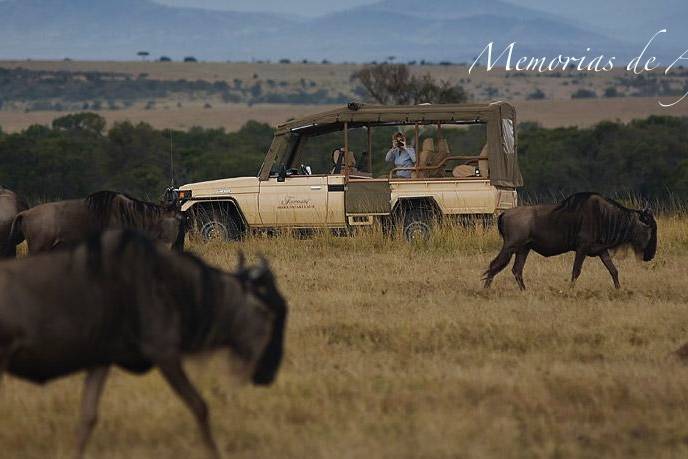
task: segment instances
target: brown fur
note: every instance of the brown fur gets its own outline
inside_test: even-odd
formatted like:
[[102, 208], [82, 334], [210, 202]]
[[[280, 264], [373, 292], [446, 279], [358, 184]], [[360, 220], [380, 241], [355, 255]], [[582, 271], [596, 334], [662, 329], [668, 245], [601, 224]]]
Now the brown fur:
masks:
[[611, 259], [609, 251], [628, 245], [647, 262], [654, 258], [657, 244], [657, 225], [651, 212], [647, 209], [640, 211], [626, 208], [618, 203], [594, 193], [577, 193], [555, 205], [540, 205], [519, 207], [505, 211], [498, 219], [498, 227], [503, 240], [503, 248], [484, 273], [485, 288], [489, 287], [495, 275], [505, 268], [515, 253], [516, 257], [512, 271], [519, 287], [525, 289], [522, 273], [528, 255], [531, 250], [547, 257], [571, 251], [576, 252], [571, 281], [572, 285], [580, 274], [585, 257], [599, 257], [609, 272], [616, 288], [620, 288], [618, 272]]
[[6, 239], [8, 246], [15, 246], [26, 239], [30, 254], [47, 251], [63, 245], [72, 245], [85, 240], [92, 234], [108, 229], [134, 229], [142, 231], [149, 237], [160, 241], [179, 251], [183, 251], [185, 230], [184, 214], [173, 208], [165, 208], [152, 203], [141, 201], [121, 193], [102, 191], [93, 194], [84, 199], [67, 200], [43, 204], [19, 213], [14, 219], [10, 233]]
[[94, 237], [73, 249], [57, 251], [0, 263], [0, 369], [21, 378], [40, 383], [83, 370], [88, 372], [79, 442], [82, 453], [94, 422], [97, 404], [109, 367], [115, 365], [140, 374], [157, 366], [169, 383], [195, 414], [206, 444], [215, 451], [215, 445], [208, 425], [206, 405], [186, 376], [181, 366], [181, 356], [219, 349], [229, 349], [252, 371], [254, 384], [269, 384], [274, 380], [280, 364], [287, 306], [276, 287], [271, 273], [265, 264], [229, 274], [212, 268], [192, 255], [176, 253], [160, 248], [138, 234], [128, 231], [112, 231]]
[[29, 208], [25, 200], [21, 198], [14, 192], [0, 185], [0, 258], [5, 257], [14, 257], [16, 254], [16, 245], [8, 244], [8, 239], [13, 221], [17, 214]]

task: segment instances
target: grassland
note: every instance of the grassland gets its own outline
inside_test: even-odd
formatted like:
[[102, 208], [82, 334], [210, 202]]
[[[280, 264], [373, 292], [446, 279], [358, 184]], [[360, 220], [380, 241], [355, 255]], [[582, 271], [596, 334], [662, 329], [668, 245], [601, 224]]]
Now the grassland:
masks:
[[[628, 86], [635, 77], [622, 70], [605, 73], [567, 72], [549, 76], [530, 72], [519, 73], [496, 69], [489, 72], [478, 68], [469, 75], [466, 65], [415, 65], [410, 69], [417, 74], [430, 73], [433, 77], [462, 85], [475, 101], [509, 100], [517, 106], [520, 121], [535, 121], [546, 127], [573, 126], [589, 126], [604, 120], [630, 120], [656, 114], [688, 117], [688, 103], [680, 103], [670, 108], [659, 107], [657, 96], [640, 97], [637, 92], [648, 88]], [[304, 81], [313, 82], [316, 89], [323, 89], [332, 94], [345, 94], [356, 100], [350, 75], [359, 66], [352, 64], [329, 64], [223, 63], [55, 61], [0, 61], [0, 68], [23, 68], [31, 70], [82, 72], [89, 71], [124, 73], [134, 78], [143, 75], [152, 80], [203, 80], [212, 82], [241, 80], [246, 87], [257, 83], [276, 82], [286, 84], [289, 89], [300, 88]], [[178, 94], [167, 98], [155, 100], [152, 109], [148, 101], [140, 101], [126, 107], [119, 103], [119, 110], [102, 109], [98, 112], [111, 123], [124, 120], [148, 122], [157, 128], [223, 127], [232, 132], [251, 119], [275, 125], [291, 117], [297, 117], [332, 108], [326, 105], [263, 104], [253, 105], [223, 102], [219, 97], [210, 97], [198, 94]], [[65, 115], [66, 111], [39, 110], [27, 109], [25, 104], [5, 103], [0, 113], [0, 126], [6, 132], [14, 132], [35, 124], [50, 124], [53, 119]], [[658, 78], [653, 84], [669, 84], [676, 89], [684, 86], [688, 80], [688, 73], [674, 72], [665, 78], [659, 70], [650, 76]], [[592, 91], [601, 97], [588, 99], [571, 99], [572, 93], [581, 89]], [[606, 88], [615, 87], [623, 97], [601, 98]], [[662, 101], [669, 103], [679, 99], [680, 95], [663, 97]], [[535, 100], [529, 98], [538, 89], [545, 99]]]
[[[529, 291], [520, 293], [508, 271], [498, 276], [491, 291], [480, 289], [480, 274], [500, 245], [495, 229], [440, 228], [428, 244], [411, 245], [373, 233], [345, 239], [322, 234], [309, 239], [254, 237], [240, 244], [191, 244], [192, 249], [214, 265], [232, 269], [239, 246], [252, 257], [261, 252], [269, 257], [291, 308], [288, 326], [286, 359], [277, 383], [266, 390], [238, 385], [231, 379], [224, 355], [189, 361], [188, 368], [211, 406], [213, 428], [225, 457], [501, 457], [685, 457], [688, 453], [688, 367], [669, 355], [688, 339], [687, 293], [688, 219], [668, 216], [659, 219], [660, 246], [656, 260], [642, 264], [629, 255], [617, 260], [623, 288], [617, 292], [599, 260], [588, 259], [576, 289], [567, 288], [571, 256], [546, 259], [532, 254], [524, 272]], [[122, 458], [167, 457], [204, 457], [192, 417], [155, 371], [142, 378], [116, 371], [108, 384], [102, 404], [101, 419], [90, 448], [91, 457]], [[73, 376], [39, 388], [8, 376], [0, 389], [0, 449], [3, 457], [65, 457], [71, 454], [82, 376]]]
[[[109, 125], [120, 121], [145, 122], [159, 129], [169, 128], [185, 130], [195, 126], [210, 128], [224, 128], [229, 131], [236, 131], [249, 120], [254, 120], [275, 126], [291, 118], [296, 118], [328, 110], [336, 106], [326, 105], [262, 104], [250, 106], [244, 104], [215, 104], [208, 108], [202, 103], [185, 103], [182, 107], [178, 107], [172, 102], [159, 104], [155, 110], [146, 110], [142, 104], [137, 104], [129, 108], [117, 110], [102, 110], [97, 112], [106, 119]], [[638, 97], [634, 98], [521, 101], [514, 102], [517, 109], [519, 121], [533, 121], [549, 128], [567, 126], [589, 127], [604, 120], [627, 122], [631, 120], [645, 118], [651, 115], [688, 116], [688, 103], [681, 103], [669, 108], [663, 108], [658, 105], [656, 98]], [[19, 112], [15, 111], [0, 111], [0, 126], [6, 132], [16, 132], [35, 124], [50, 125], [54, 119], [66, 115], [66, 112], [46, 111]]]

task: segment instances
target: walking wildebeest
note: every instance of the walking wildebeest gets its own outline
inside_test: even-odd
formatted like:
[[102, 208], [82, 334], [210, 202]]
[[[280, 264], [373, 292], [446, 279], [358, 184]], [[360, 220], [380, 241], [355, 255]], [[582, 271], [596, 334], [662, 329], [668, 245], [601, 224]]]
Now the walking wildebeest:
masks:
[[41, 383], [82, 370], [87, 372], [84, 388], [78, 437], [78, 451], [81, 456], [96, 420], [98, 403], [110, 367], [115, 365], [135, 373], [144, 373], [156, 366], [169, 384], [195, 415], [205, 443], [213, 452], [218, 453], [208, 423], [207, 405], [187, 377], [182, 367], [182, 356], [213, 350], [229, 349], [250, 373], [253, 384], [268, 385], [275, 379], [282, 358], [287, 306], [265, 261], [246, 269], [241, 256], [238, 272], [230, 274], [210, 267], [194, 256], [166, 250], [137, 233], [128, 230], [107, 232], [73, 248], [65, 248], [20, 259], [0, 262], [0, 370], [33, 382]]
[[15, 217], [9, 237], [7, 245], [14, 247], [26, 239], [29, 254], [50, 250], [65, 244], [70, 245], [86, 240], [89, 235], [109, 229], [135, 229], [141, 231], [150, 237], [168, 244], [175, 250], [183, 251], [186, 225], [184, 215], [174, 207], [162, 207], [152, 203], [141, 201], [121, 193], [109, 191], [101, 191], [92, 194], [86, 198], [61, 201], [42, 204], [20, 213]]
[[14, 192], [0, 185], [0, 257], [12, 257], [16, 256], [16, 245], [8, 244], [8, 239], [12, 223], [16, 215], [29, 208], [26, 201], [21, 198]]
[[657, 224], [650, 209], [638, 210], [629, 209], [614, 201], [595, 193], [586, 192], [575, 194], [554, 205], [541, 205], [518, 207], [506, 211], [498, 218], [498, 228], [503, 241], [503, 247], [484, 274], [484, 285], [487, 289], [495, 276], [508, 265], [513, 254], [517, 255], [512, 270], [521, 291], [525, 289], [522, 273], [530, 249], [547, 257], [571, 251], [575, 252], [571, 281], [572, 286], [580, 274], [585, 256], [599, 257], [609, 272], [616, 288], [620, 288], [617, 270], [612, 261], [609, 251], [628, 244], [645, 262], [654, 259], [657, 243]]

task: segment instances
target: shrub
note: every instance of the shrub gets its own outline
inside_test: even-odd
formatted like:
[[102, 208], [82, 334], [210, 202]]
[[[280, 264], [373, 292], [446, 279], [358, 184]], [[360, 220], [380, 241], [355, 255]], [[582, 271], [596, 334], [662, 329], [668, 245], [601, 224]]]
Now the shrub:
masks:
[[596, 92], [593, 90], [583, 88], [580, 88], [575, 92], [571, 95], [572, 100], [573, 99], [592, 98], [596, 98], [597, 96]]

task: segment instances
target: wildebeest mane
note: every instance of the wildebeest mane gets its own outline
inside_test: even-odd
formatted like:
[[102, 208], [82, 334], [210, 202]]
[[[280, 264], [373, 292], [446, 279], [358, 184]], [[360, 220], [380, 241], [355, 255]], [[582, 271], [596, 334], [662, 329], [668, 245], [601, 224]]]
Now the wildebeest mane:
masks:
[[579, 210], [593, 197], [597, 197], [606, 202], [619, 209], [630, 211], [633, 211], [627, 208], [613, 199], [607, 198], [595, 192], [580, 192], [572, 195], [561, 201], [554, 210], [556, 211], [561, 210], [568, 210], [570, 211]]
[[[154, 203], [139, 200], [124, 193], [105, 190], [93, 193], [86, 198], [87, 205], [94, 215], [96, 224], [101, 230], [106, 227], [113, 216], [117, 218], [125, 227], [142, 228], [148, 219], [159, 218], [162, 213], [162, 208]], [[122, 196], [131, 201], [125, 205], [116, 205], [115, 200], [118, 196]]]
[[574, 213], [590, 221], [593, 232], [593, 241], [609, 248], [614, 248], [624, 244], [630, 243], [634, 235], [636, 219], [638, 214], [636, 210], [630, 209], [613, 200], [593, 192], [581, 192], [570, 196], [564, 200], [553, 210], [553, 214]]
[[[192, 254], [184, 253], [176, 256], [192, 263], [201, 283], [195, 281], [194, 276], [189, 276], [175, 265], [174, 258], [165, 258], [157, 251], [154, 243], [136, 230], [122, 230], [113, 252], [114, 258], [118, 264], [129, 270], [127, 274], [155, 282], [171, 276], [165, 284], [173, 287], [162, 293], [165, 297], [161, 299], [167, 307], [176, 309], [180, 316], [182, 337], [182, 349], [189, 351], [195, 350], [207, 343], [215, 317], [215, 296], [218, 271], [210, 267]], [[87, 251], [86, 258], [90, 272], [95, 276], [103, 276], [112, 274], [104, 270], [105, 258], [103, 253], [102, 234], [93, 234], [86, 242], [85, 246]], [[145, 288], [154, 289], [154, 285], [146, 284]], [[112, 281], [122, 283], [122, 279], [109, 279]], [[133, 311], [137, 319], [140, 311]]]

